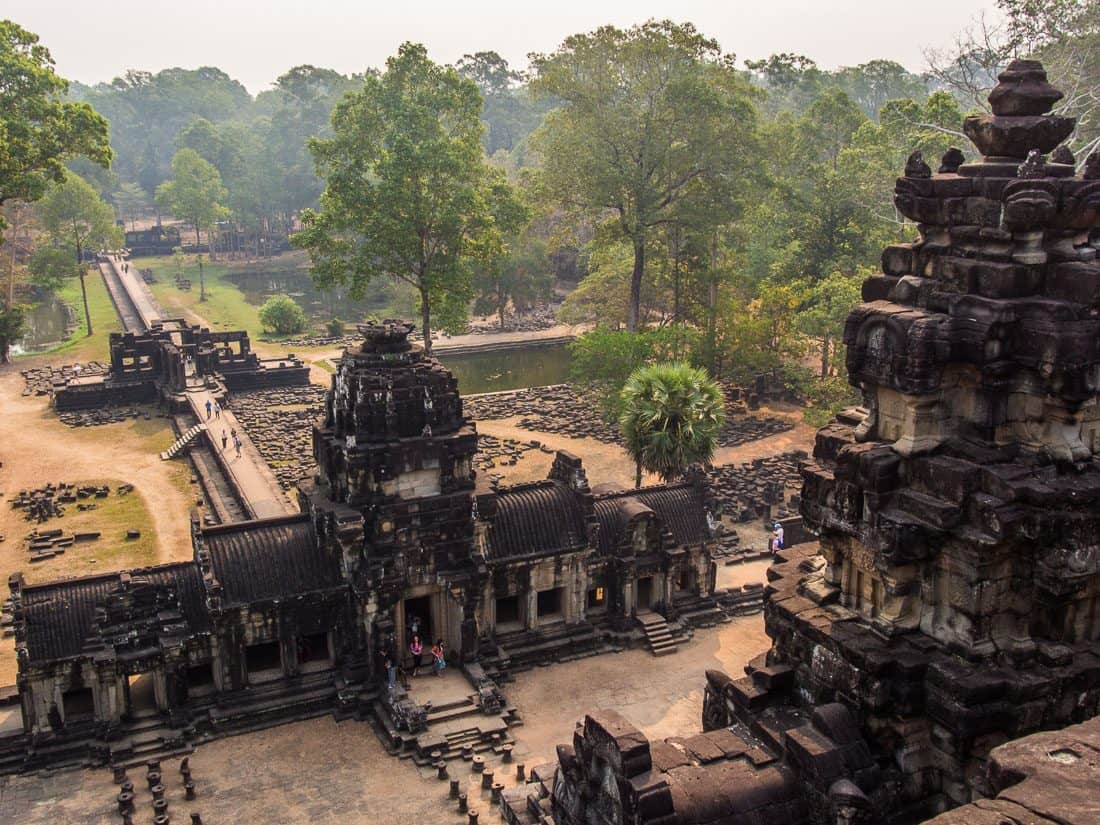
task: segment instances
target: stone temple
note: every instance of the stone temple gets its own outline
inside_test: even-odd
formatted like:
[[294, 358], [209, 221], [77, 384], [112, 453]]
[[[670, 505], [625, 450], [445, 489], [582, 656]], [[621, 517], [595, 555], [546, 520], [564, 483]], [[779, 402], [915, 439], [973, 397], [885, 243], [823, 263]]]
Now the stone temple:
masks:
[[803, 468], [802, 514], [821, 542], [785, 550], [770, 571], [764, 613], [772, 647], [739, 678], [708, 671], [702, 733], [653, 743], [617, 713], [591, 714], [559, 752], [556, 773], [511, 802], [512, 822], [538, 822], [535, 812], [551, 811], [558, 825], [589, 823], [909, 823], [942, 814], [942, 823], [1100, 822], [1096, 792], [1100, 689], [1100, 152], [1087, 159], [1080, 173], [1063, 142], [1075, 128], [1072, 119], [1047, 114], [1061, 96], [1035, 61], [1015, 61], [990, 96], [993, 115], [968, 118], [964, 128], [982, 157], [969, 163], [958, 149], [949, 150], [936, 173], [914, 152], [896, 186], [896, 207], [919, 228], [919, 240], [885, 249], [882, 274], [869, 278], [845, 329], [848, 373], [864, 402], [818, 432], [813, 458]]
[[711, 611], [715, 578], [713, 502], [702, 472], [692, 470], [683, 481], [633, 490], [592, 492], [579, 458], [559, 452], [545, 481], [498, 489], [478, 485], [473, 466], [478, 434], [465, 417], [455, 377], [408, 338], [412, 325], [388, 322], [360, 327], [365, 340], [345, 353], [312, 436], [319, 474], [298, 489], [301, 513], [211, 526], [194, 515], [192, 561], [35, 585], [14, 574], [10, 582], [24, 733], [17, 753], [0, 753], [0, 763], [12, 770], [100, 760], [121, 763], [188, 747], [200, 738], [323, 713], [372, 718], [394, 748], [422, 758], [451, 744], [426, 735], [427, 714], [400, 685], [387, 689], [384, 662], [407, 650], [414, 623], [429, 646], [443, 638], [452, 665], [463, 670], [480, 702], [471, 712], [501, 716], [497, 729], [481, 728], [499, 739], [511, 712], [497, 684], [509, 670], [628, 643], [641, 615], [683, 620]]

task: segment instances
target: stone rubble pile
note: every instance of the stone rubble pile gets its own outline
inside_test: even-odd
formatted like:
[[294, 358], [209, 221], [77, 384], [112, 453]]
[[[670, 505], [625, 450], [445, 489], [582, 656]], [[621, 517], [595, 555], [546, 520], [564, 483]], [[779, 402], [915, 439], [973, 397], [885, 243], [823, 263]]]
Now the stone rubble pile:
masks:
[[[322, 411], [326, 389], [316, 385], [304, 385], [260, 390], [232, 394], [231, 408], [284, 489], [291, 489], [302, 479], [315, 473], [316, 467], [313, 456], [311, 429], [314, 420]], [[216, 442], [220, 437], [220, 432], [215, 426], [211, 431], [211, 436]]]
[[[519, 417], [518, 426], [524, 429], [540, 432], [548, 432], [574, 438], [590, 438], [606, 443], [621, 443], [621, 437], [617, 426], [607, 422], [600, 416], [596, 405], [568, 385], [559, 385], [464, 397], [464, 408], [468, 416], [476, 420], [489, 420]], [[793, 429], [793, 423], [783, 418], [745, 414], [743, 405], [730, 405], [727, 423], [720, 437], [720, 446], [727, 447], [735, 446], [775, 435]]]
[[[21, 490], [11, 501], [12, 509], [23, 509], [25, 520], [43, 523], [53, 518], [61, 518], [66, 510], [62, 505], [80, 502], [90, 498], [100, 499], [108, 497], [110, 491], [108, 486], [79, 486], [63, 482], [58, 484], [49, 483], [42, 487], [31, 490]], [[94, 508], [93, 504], [77, 503], [78, 509], [83, 510]], [[133, 488], [129, 485], [125, 485], [127, 493]]]
[[24, 382], [23, 396], [39, 396], [52, 395], [54, 386], [58, 384], [62, 385], [74, 378], [101, 375], [106, 375], [109, 371], [111, 365], [98, 361], [59, 365], [51, 365], [27, 369], [20, 372]]
[[468, 334], [486, 334], [518, 332], [531, 332], [540, 331], [552, 328], [559, 323], [556, 317], [557, 307], [553, 305], [541, 304], [530, 311], [521, 314], [511, 313], [506, 313], [503, 327], [497, 316], [489, 316], [470, 323], [467, 329]]
[[76, 427], [85, 427], [124, 422], [124, 421], [141, 418], [145, 420], [151, 420], [153, 413], [150, 408], [142, 405], [122, 404], [112, 404], [99, 409], [64, 411], [58, 413], [58, 419], [67, 426]]
[[765, 514], [772, 505], [779, 505], [783, 513], [788, 504], [797, 507], [797, 495], [792, 492], [793, 501], [787, 502], [787, 492], [796, 490], [801, 486], [800, 463], [808, 457], [805, 451], [797, 450], [777, 455], [756, 459], [748, 463], [719, 465], [709, 469], [707, 475], [716, 499], [721, 504], [723, 513], [738, 522], [748, 522]]

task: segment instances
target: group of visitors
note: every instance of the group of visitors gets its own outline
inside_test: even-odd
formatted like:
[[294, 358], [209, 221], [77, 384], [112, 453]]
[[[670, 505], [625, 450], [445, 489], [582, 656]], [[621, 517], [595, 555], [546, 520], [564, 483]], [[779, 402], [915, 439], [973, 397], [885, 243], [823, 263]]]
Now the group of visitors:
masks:
[[216, 400], [212, 400], [208, 398], [205, 403], [207, 421], [211, 419], [212, 413], [215, 419], [220, 418], [221, 409], [219, 404]]
[[221, 437], [222, 448], [223, 452], [226, 450], [231, 437], [234, 446], [237, 458], [241, 457], [242, 442], [237, 433], [236, 429], [232, 428], [231, 433], [227, 434], [225, 429], [222, 430]]
[[[418, 677], [424, 664], [424, 642], [420, 634], [420, 620], [414, 616], [409, 620], [409, 635], [411, 639], [408, 648], [412, 663], [412, 677]], [[387, 684], [390, 689], [395, 688], [399, 675], [407, 689], [408, 685], [404, 670], [399, 665], [393, 638], [391, 637], [384, 660]], [[432, 672], [439, 678], [446, 668], [446, 643], [439, 637], [430, 650]]]

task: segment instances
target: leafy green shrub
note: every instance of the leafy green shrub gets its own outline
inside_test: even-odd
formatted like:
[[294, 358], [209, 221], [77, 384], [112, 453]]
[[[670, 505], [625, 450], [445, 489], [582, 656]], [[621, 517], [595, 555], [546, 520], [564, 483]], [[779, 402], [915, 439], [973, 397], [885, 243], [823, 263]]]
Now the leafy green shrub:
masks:
[[265, 302], [259, 311], [259, 318], [265, 329], [283, 335], [298, 333], [304, 329], [306, 320], [304, 311], [288, 295], [274, 295]]

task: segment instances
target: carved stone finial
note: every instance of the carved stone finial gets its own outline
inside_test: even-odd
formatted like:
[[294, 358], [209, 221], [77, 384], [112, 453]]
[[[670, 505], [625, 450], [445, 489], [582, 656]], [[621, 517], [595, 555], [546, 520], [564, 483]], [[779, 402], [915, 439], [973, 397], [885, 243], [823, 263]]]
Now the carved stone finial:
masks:
[[1038, 116], [1049, 112], [1054, 103], [1061, 99], [1064, 95], [1048, 83], [1045, 69], [1039, 60], [1013, 60], [1013, 62], [998, 77], [999, 83], [991, 92], [988, 98], [994, 114], [1000, 116]]
[[1046, 177], [1045, 159], [1042, 153], [1036, 149], [1030, 150], [1026, 159], [1018, 168], [1017, 177], [1024, 179], [1036, 179]]
[[950, 147], [943, 156], [941, 160], [941, 164], [938, 170], [938, 174], [954, 174], [965, 161], [965, 157], [962, 151], [955, 147]]
[[917, 150], [910, 155], [907, 161], [904, 172], [904, 176], [908, 178], [930, 178], [932, 174], [930, 167], [924, 162], [921, 150]]
[[1085, 162], [1082, 175], [1084, 179], [1093, 180], [1100, 179], [1100, 148], [1091, 153]]
[[1063, 144], [1055, 149], [1051, 157], [1051, 162], [1071, 166], [1075, 164], [1075, 157], [1067, 145]]

